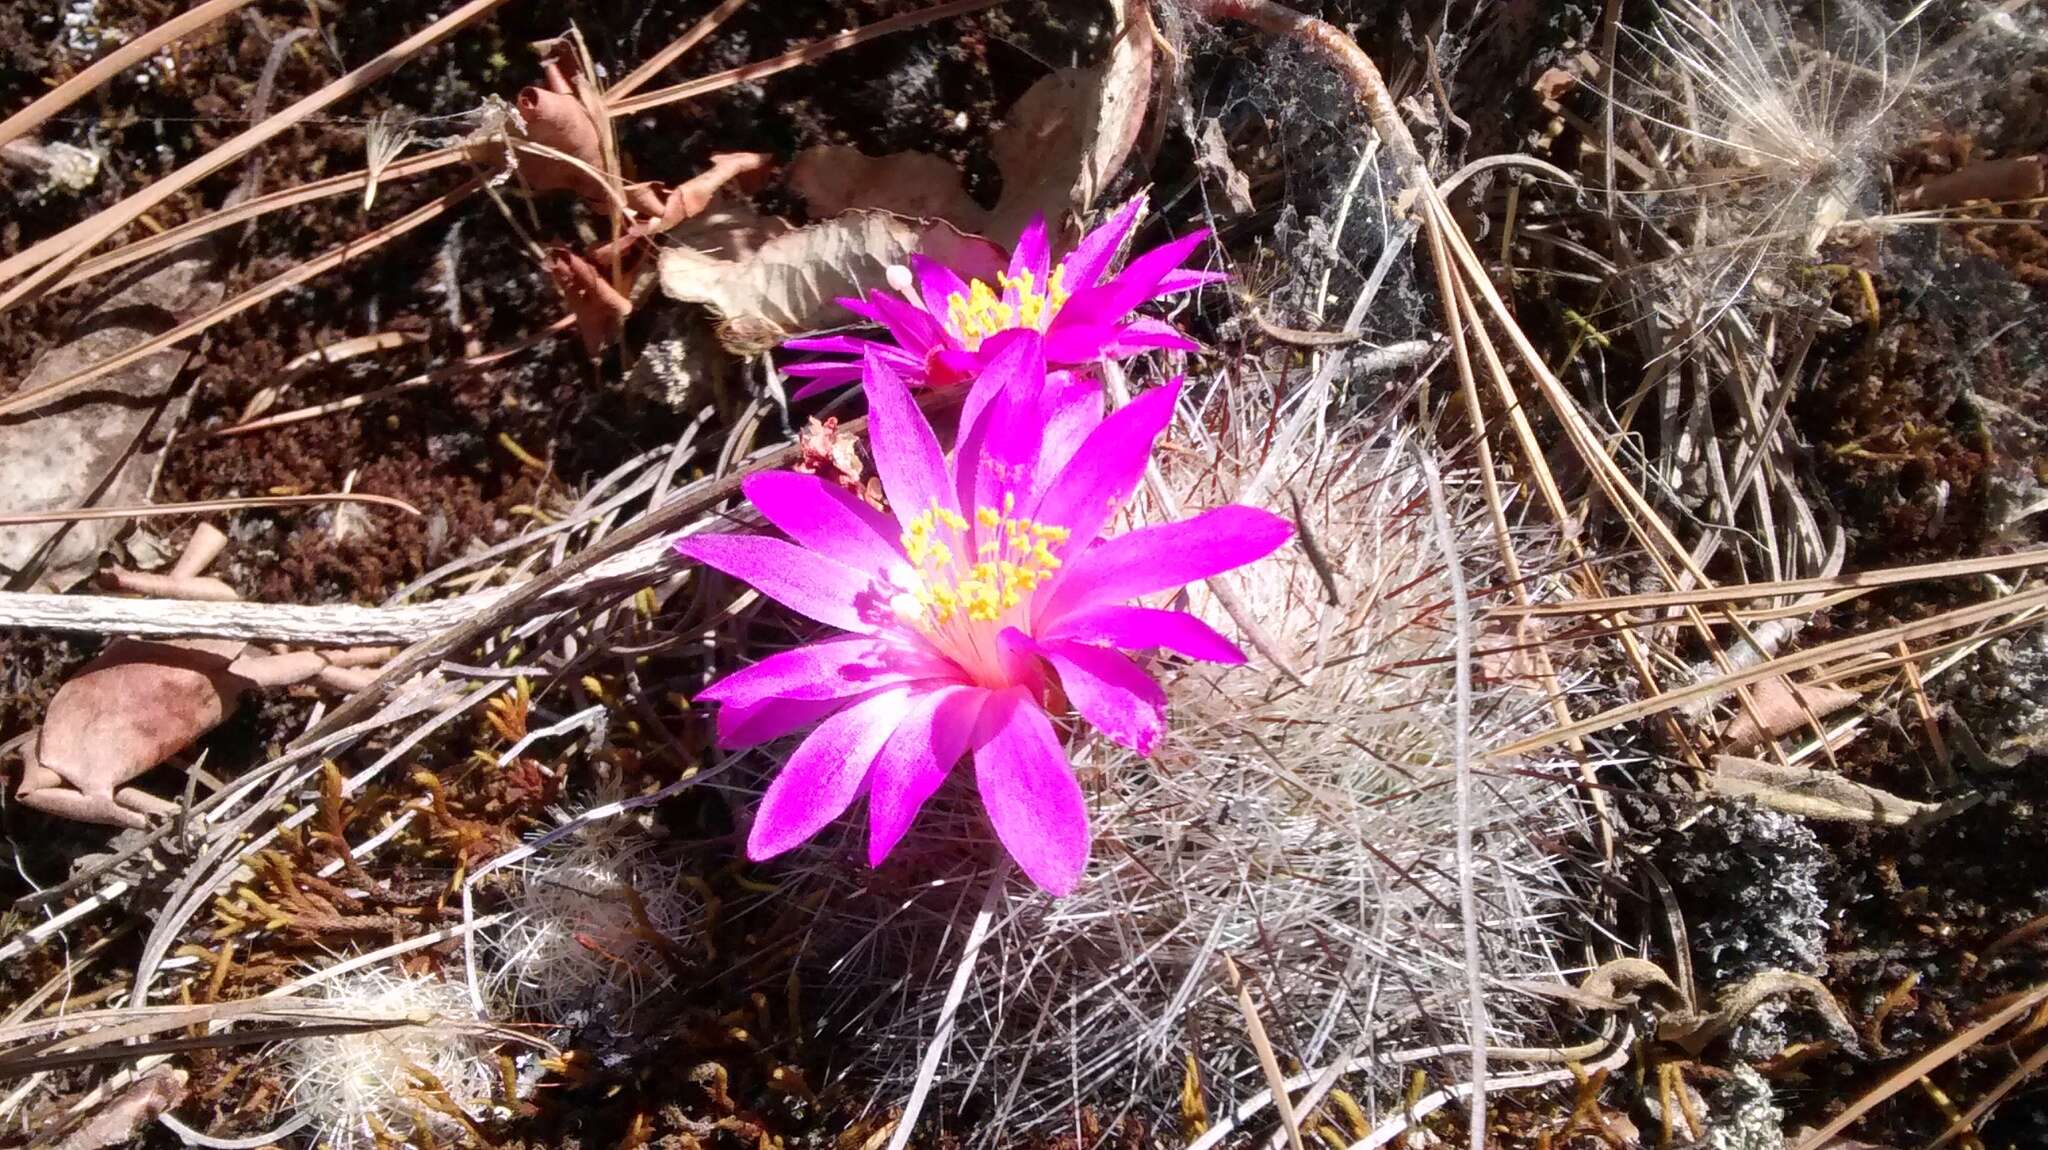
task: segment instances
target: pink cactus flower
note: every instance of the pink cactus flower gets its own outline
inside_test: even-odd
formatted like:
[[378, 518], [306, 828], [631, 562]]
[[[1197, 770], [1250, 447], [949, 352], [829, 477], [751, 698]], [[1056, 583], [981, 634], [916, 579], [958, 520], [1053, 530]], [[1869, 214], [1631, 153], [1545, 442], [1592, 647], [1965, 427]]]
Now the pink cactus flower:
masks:
[[1136, 487], [1181, 391], [1177, 379], [1103, 418], [1098, 384], [1046, 372], [1045, 339], [1033, 330], [990, 340], [986, 367], [968, 393], [957, 448], [949, 460], [901, 376], [873, 349], [864, 362], [873, 461], [891, 510], [885, 513], [817, 476], [788, 472], [758, 473], [743, 485], [754, 507], [787, 537], [697, 533], [676, 542], [679, 553], [740, 579], [798, 613], [843, 633], [782, 652], [720, 679], [699, 697], [719, 702], [718, 735], [726, 746], [754, 745], [817, 724], [776, 775], [762, 799], [746, 847], [751, 858], [765, 861], [808, 840], [866, 795], [871, 866], [882, 863], [959, 759], [971, 755], [980, 799], [995, 834], [1026, 875], [1055, 895], [1073, 890], [1086, 865], [1090, 836], [1084, 799], [1047, 706], [1054, 680], [1073, 710], [1121, 746], [1149, 755], [1166, 727], [1164, 691], [1125, 651], [1157, 648], [1195, 660], [1237, 664], [1245, 658], [1232, 642], [1190, 614], [1132, 602], [1256, 561], [1289, 541], [1291, 525], [1266, 511], [1234, 505], [1100, 539]]
[[1054, 370], [1081, 366], [1103, 358], [1121, 358], [1154, 348], [1192, 350], [1198, 346], [1165, 321], [1131, 313], [1142, 303], [1227, 278], [1221, 274], [1182, 269], [1181, 265], [1210, 234], [1199, 230], [1135, 257], [1120, 273], [1104, 277], [1144, 206], [1143, 196], [1129, 201], [1107, 222], [1087, 234], [1067, 257], [1052, 263], [1045, 219], [1036, 217], [1022, 234], [1005, 270], [997, 273], [994, 286], [922, 256], [911, 256], [908, 282], [898, 282], [902, 295], [876, 288], [863, 299], [840, 299], [841, 306], [887, 329], [890, 342], [839, 335], [790, 340], [786, 348], [842, 354], [853, 358], [813, 360], [788, 366], [787, 373], [811, 379], [795, 395], [799, 399], [862, 377], [862, 358], [871, 353], [911, 387], [946, 386], [976, 377], [987, 360], [991, 338], [1012, 329], [1043, 333], [1047, 363]]

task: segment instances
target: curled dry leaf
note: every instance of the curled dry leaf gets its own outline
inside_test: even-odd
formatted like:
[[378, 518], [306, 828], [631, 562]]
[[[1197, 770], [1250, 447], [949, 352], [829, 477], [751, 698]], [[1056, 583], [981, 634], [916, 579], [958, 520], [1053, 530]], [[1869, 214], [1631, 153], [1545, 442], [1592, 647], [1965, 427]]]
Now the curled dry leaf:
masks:
[[[527, 141], [558, 151], [598, 171], [604, 170], [600, 131], [581, 99], [573, 93], [531, 85], [520, 92], [515, 105], [524, 124]], [[555, 157], [521, 153], [519, 171], [530, 186], [538, 191], [569, 191], [588, 199], [605, 200], [604, 184], [592, 171]]]
[[1732, 798], [1749, 798], [1768, 808], [1796, 816], [1825, 821], [1850, 822], [1881, 826], [1922, 826], [1944, 819], [1977, 802], [1978, 795], [1945, 804], [1906, 799], [1829, 772], [1730, 755], [1716, 756], [1713, 772], [1706, 777], [1710, 792]]
[[912, 251], [921, 251], [954, 266], [992, 278], [1002, 254], [990, 244], [961, 234], [945, 224], [927, 224], [878, 211], [859, 211], [772, 238], [740, 259], [727, 259], [693, 248], [669, 248], [660, 255], [660, 280], [669, 298], [708, 306], [719, 316], [721, 341], [738, 354], [763, 353], [796, 332], [829, 326], [850, 318], [835, 301], [883, 284], [888, 266], [902, 263]]
[[[0, 417], [0, 510], [12, 513], [149, 502], [170, 436], [182, 421], [190, 398], [173, 392], [191, 352], [167, 348], [113, 373], [66, 401], [28, 414]], [[128, 273], [86, 311], [67, 342], [44, 354], [20, 386], [29, 391], [67, 377], [120, 353], [217, 304], [225, 296], [210, 245], [200, 242], [175, 250]], [[119, 520], [0, 527], [0, 572], [13, 590], [66, 591], [95, 571], [101, 553], [125, 526]]]
[[589, 261], [567, 247], [554, 246], [546, 253], [544, 268], [576, 320], [578, 332], [588, 355], [597, 356], [618, 333], [632, 308], [631, 301], [614, 287]]
[[[385, 648], [267, 653], [242, 641], [209, 639], [145, 640], [120, 638], [60, 687], [47, 709], [42, 725], [22, 750], [23, 768], [16, 796], [26, 805], [71, 819], [140, 828], [150, 815], [174, 813], [177, 805], [125, 785], [188, 746], [230, 715], [247, 689], [310, 681], [353, 691], [352, 675], [359, 669], [393, 654]], [[227, 586], [202, 574], [227, 541], [224, 533], [202, 522], [167, 575], [153, 576], [118, 570], [107, 573], [108, 582], [120, 588], [148, 587], [180, 598], [217, 599]]]
[[1043, 215], [1056, 226], [1090, 210], [1140, 138], [1151, 97], [1156, 32], [1148, 0], [1114, 0], [1118, 31], [1104, 61], [1089, 67], [1058, 69], [1037, 82], [1012, 106], [989, 140], [991, 155], [1003, 179], [1003, 194], [994, 210], [984, 210], [965, 193], [960, 172], [951, 162], [924, 152], [902, 152], [873, 158], [839, 146], [814, 148], [798, 155], [791, 165], [791, 185], [816, 215], [831, 216], [857, 209], [875, 209], [949, 222], [961, 231], [986, 234], [1006, 242], [1013, 240], [1034, 215]]
[[[1858, 1039], [1843, 1010], [1826, 986], [1811, 976], [1795, 972], [1774, 970], [1757, 974], [1728, 992], [1713, 1012], [1700, 1012], [1678, 1004], [1659, 1010], [1657, 1036], [1696, 1055], [1770, 999], [1790, 995], [1804, 995], [1833, 1030], [1853, 1047]], [[1644, 990], [1661, 991], [1666, 1004], [1681, 999], [1679, 988], [1657, 964], [1639, 958], [1625, 957], [1608, 961], [1586, 975], [1577, 991], [1593, 1008], [1602, 1009], [1638, 1002]]]
[[1647, 960], [1631, 957], [1622, 957], [1608, 961], [1587, 974], [1577, 988], [1588, 1001], [1634, 1003], [1644, 989], [1656, 989], [1676, 998], [1683, 997], [1678, 986], [1662, 968]]
[[[758, 190], [772, 168], [773, 158], [765, 152], [713, 153], [707, 169], [674, 188], [658, 191], [658, 209], [653, 213], [654, 221], [649, 227], [650, 232], [664, 232], [705, 212], [728, 183], [738, 184], [743, 190]], [[640, 188], [657, 188], [657, 185], [639, 185]]]
[[1862, 699], [1860, 693], [1829, 684], [1809, 683], [1794, 684], [1781, 677], [1761, 681], [1750, 688], [1755, 714], [1748, 709], [1741, 710], [1725, 725], [1720, 734], [1723, 745], [1732, 750], [1747, 747], [1788, 734], [1805, 726], [1809, 710], [1815, 718], [1821, 718], [1854, 705]]
[[1662, 1040], [1672, 1043], [1696, 1056], [1768, 1001], [1783, 997], [1804, 997], [1839, 1040], [1852, 1050], [1860, 1049], [1860, 1037], [1831, 991], [1815, 977], [1794, 971], [1770, 970], [1756, 974], [1722, 996], [1721, 1004], [1709, 1014], [1674, 1010], [1659, 1021], [1657, 1035]]

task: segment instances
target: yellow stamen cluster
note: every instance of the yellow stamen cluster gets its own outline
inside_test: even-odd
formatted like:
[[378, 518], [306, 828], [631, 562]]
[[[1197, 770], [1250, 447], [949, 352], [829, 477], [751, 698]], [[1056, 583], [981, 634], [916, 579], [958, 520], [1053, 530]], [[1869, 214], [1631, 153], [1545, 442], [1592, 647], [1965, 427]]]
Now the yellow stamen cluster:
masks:
[[1041, 289], [1033, 273], [1026, 271], [1014, 277], [998, 272], [996, 288], [978, 279], [971, 281], [967, 294], [955, 292], [949, 296], [946, 321], [969, 350], [977, 349], [984, 340], [998, 332], [1023, 327], [1044, 332], [1071, 294], [1064, 284], [1064, 268], [1055, 268]]
[[913, 598], [922, 610], [915, 613], [936, 626], [946, 626], [962, 613], [973, 622], [995, 622], [1051, 577], [1062, 564], [1053, 550], [1069, 541], [1068, 529], [1014, 516], [1015, 496], [1006, 495], [1001, 511], [987, 507], [976, 509], [972, 563], [963, 562], [969, 543], [970, 522], [963, 515], [935, 506], [909, 523], [900, 540], [918, 576]]

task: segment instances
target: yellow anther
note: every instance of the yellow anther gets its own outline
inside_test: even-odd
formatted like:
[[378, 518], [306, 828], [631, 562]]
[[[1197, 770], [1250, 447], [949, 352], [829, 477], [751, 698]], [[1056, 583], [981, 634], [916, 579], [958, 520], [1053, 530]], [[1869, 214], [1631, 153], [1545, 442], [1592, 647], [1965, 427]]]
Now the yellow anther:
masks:
[[[901, 536], [905, 552], [916, 572], [915, 590], [897, 599], [897, 614], [908, 624], [928, 629], [945, 628], [962, 615], [974, 623], [999, 623], [1008, 612], [1023, 605], [1025, 597], [1046, 585], [1061, 562], [1052, 550], [1068, 538], [1068, 530], [1016, 516], [1016, 496], [1006, 493], [1000, 507], [975, 507], [970, 518], [936, 505], [907, 524]], [[970, 537], [973, 545], [972, 562], [965, 561]]]
[[969, 350], [977, 349], [984, 340], [1001, 331], [1022, 327], [1044, 331], [1070, 296], [1063, 282], [1063, 269], [1056, 269], [1041, 288], [1032, 272], [1024, 271], [1014, 277], [1001, 273], [996, 276], [999, 290], [980, 280], [971, 281], [966, 293], [952, 293], [947, 300], [946, 321]]

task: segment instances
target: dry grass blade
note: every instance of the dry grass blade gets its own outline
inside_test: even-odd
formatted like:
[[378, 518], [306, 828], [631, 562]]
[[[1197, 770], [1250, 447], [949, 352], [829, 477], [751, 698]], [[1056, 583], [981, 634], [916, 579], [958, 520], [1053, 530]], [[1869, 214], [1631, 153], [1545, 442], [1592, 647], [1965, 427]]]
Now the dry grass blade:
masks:
[[238, 498], [120, 507], [79, 508], [15, 514], [0, 513], [0, 526], [7, 526], [93, 520], [112, 520], [161, 517], [268, 508], [351, 503], [390, 507], [415, 517], [422, 515], [418, 508], [402, 499], [359, 492], [305, 495]]
[[1473, 758], [1471, 753], [1473, 636], [1471, 603], [1464, 573], [1464, 559], [1452, 525], [1442, 480], [1433, 461], [1425, 456], [1420, 460], [1429, 495], [1432, 520], [1453, 599], [1455, 678], [1453, 765], [1455, 776], [1456, 859], [1469, 1019], [1471, 1107], [1467, 1135], [1472, 1150], [1483, 1150], [1486, 1141], [1487, 1007], [1475, 880]]
[[941, 1062], [949, 1047], [956, 1017], [970, 979], [1014, 866], [1005, 854], [990, 873], [981, 905], [963, 944], [960, 958], [940, 1011], [939, 1022], [928, 1044], [917, 1081], [889, 1140], [886, 1150], [906, 1150]]
[[45, 288], [94, 248], [172, 196], [248, 154], [314, 114], [361, 91], [398, 68], [424, 48], [490, 12], [505, 0], [473, 0], [341, 77], [130, 196], [60, 234], [54, 242], [59, 249], [37, 269], [0, 296], [0, 311], [9, 308]]
[[[69, 287], [148, 257], [177, 244], [285, 208], [425, 173], [463, 160], [468, 150], [456, 145], [391, 162], [377, 169], [342, 174], [245, 201], [96, 257], [78, 260], [53, 286]], [[612, 117], [701, 95], [797, 67], [821, 57], [907, 28], [992, 5], [997, 0], [959, 0], [924, 11], [905, 14], [761, 62], [687, 82], [632, 102], [622, 99], [699, 41], [736, 9], [740, 0], [729, 0], [659, 56], [616, 87], [605, 98], [605, 112]], [[35, 281], [0, 296], [0, 310], [10, 306], [40, 282], [51, 264], [69, 265], [81, 251], [100, 242], [159, 201], [152, 200], [129, 212], [126, 201], [108, 210], [123, 210], [130, 218], [101, 231], [97, 215], [0, 262], [0, 284], [43, 266]], [[158, 184], [199, 179], [235, 157], [217, 160], [211, 152], [193, 163], [211, 165], [187, 177], [183, 168]], [[311, 113], [303, 100], [272, 119]], [[466, 22], [477, 14], [465, 9], [445, 19]], [[415, 40], [452, 30], [436, 26], [421, 33]], [[378, 63], [374, 61], [329, 88], [359, 76]], [[406, 51], [409, 40], [385, 55], [394, 57]], [[360, 78], [358, 88], [385, 73]], [[242, 144], [239, 136], [215, 152]], [[137, 196], [148, 196], [160, 186], [155, 184]]]
[[1822, 1150], [1869, 1111], [1967, 1049], [1973, 1046], [2048, 998], [2048, 984], [2021, 993], [1990, 1016], [1958, 1032], [1937, 1046], [1895, 1071], [1852, 1103], [1831, 1121], [1802, 1138], [1793, 1150]]
[[327, 1023], [386, 1026], [425, 1020], [407, 1017], [365, 1018], [362, 1012], [315, 999], [271, 997], [187, 1006], [156, 1006], [83, 1011], [0, 1027], [0, 1077], [48, 1069], [49, 1052], [74, 1048], [111, 1049], [147, 1036], [232, 1021], [270, 1021], [290, 1024]]
[[[71, 287], [178, 246], [184, 241], [202, 237], [279, 210], [358, 190], [368, 185], [371, 173], [359, 170], [249, 199], [80, 262], [56, 284], [56, 288]], [[380, 171], [379, 179], [388, 181], [415, 176], [462, 161], [468, 153], [460, 147], [450, 147], [393, 162]], [[0, 263], [0, 282], [51, 255], [64, 237], [62, 233]]]
[[2048, 547], [1998, 555], [1990, 555], [1925, 564], [1895, 567], [1828, 577], [1748, 583], [1733, 586], [1615, 596], [1591, 600], [1572, 600], [1550, 603], [1506, 606], [1495, 610], [1493, 615], [1507, 617], [1572, 616], [1630, 611], [1651, 611], [1665, 608], [1726, 603], [1785, 596], [1871, 590], [1925, 581], [2010, 571], [2048, 564]]
[[1271, 1091], [1272, 1101], [1291, 1150], [1305, 1150], [1300, 1130], [1300, 1121], [1286, 1088], [1286, 1079], [1247, 982], [1242, 977], [1235, 963], [1225, 955], [1225, 968], [1235, 988], [1238, 1007], [1246, 1029], [1248, 1039], [1254, 1048], [1259, 1065]]
[[1959, 1136], [1967, 1137], [1985, 1115], [2023, 1082], [2048, 1066], [2048, 1045], [2044, 1045], [2028, 1057], [1967, 1110], [1957, 1117], [1947, 1129], [1935, 1139], [1925, 1144], [1922, 1150], [1937, 1150]]
[[751, 82], [805, 65], [817, 59], [902, 30], [991, 7], [1000, 0], [950, 0], [946, 3], [880, 20], [863, 27], [820, 40], [772, 58], [617, 101], [607, 101], [607, 109], [614, 118], [664, 106], [738, 84]]
[[1841, 639], [1695, 684], [1671, 690], [1601, 712], [1589, 718], [1496, 748], [1487, 757], [1502, 758], [1608, 729], [1649, 716], [1661, 714], [1696, 699], [1705, 699], [1772, 677], [1789, 674], [1907, 642], [1970, 627], [2048, 605], [2048, 588], [2041, 588], [1862, 635]]
[[[352, 646], [367, 643], [414, 643], [491, 614], [505, 601], [521, 594], [538, 579], [514, 588], [488, 590], [417, 604], [377, 608], [344, 603], [314, 605], [173, 600], [92, 595], [0, 592], [0, 626], [42, 629], [58, 632], [166, 637], [197, 636], [280, 642], [293, 645]], [[674, 574], [677, 564], [658, 543], [623, 554], [616, 563], [596, 569], [588, 582], [572, 580], [538, 601], [556, 610], [571, 605], [576, 596], [599, 586], [638, 586]]]
[[190, 320], [87, 369], [47, 385], [0, 398], [0, 415], [17, 414], [70, 394], [119, 369], [192, 336], [264, 302], [436, 218], [482, 186], [482, 178], [473, 178], [408, 214], [300, 264]]
[[574, 328], [577, 319], [573, 314], [563, 316], [547, 327], [507, 347], [467, 357], [387, 386], [319, 405], [251, 419], [203, 433], [208, 438], [228, 438], [317, 418], [362, 406], [380, 399], [437, 384], [503, 361]]
[[126, 69], [147, 59], [160, 49], [190, 33], [206, 27], [246, 6], [252, 0], [207, 0], [119, 47], [4, 121], [0, 123], [0, 146], [22, 137]]

